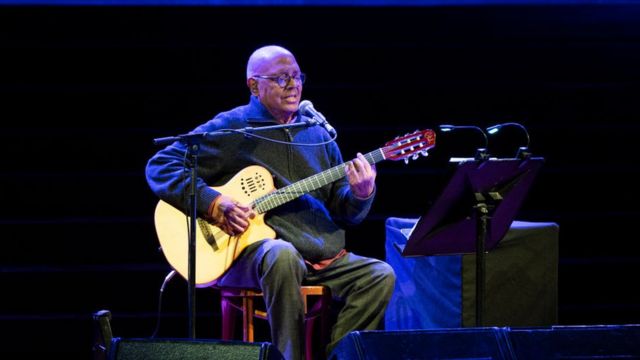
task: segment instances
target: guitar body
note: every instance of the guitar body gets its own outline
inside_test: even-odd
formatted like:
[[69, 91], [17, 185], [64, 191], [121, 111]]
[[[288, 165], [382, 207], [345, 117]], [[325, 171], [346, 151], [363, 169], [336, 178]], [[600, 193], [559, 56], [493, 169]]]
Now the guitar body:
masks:
[[[202, 287], [210, 286], [228, 269], [243, 250], [252, 243], [265, 239], [275, 238], [275, 231], [264, 223], [264, 214], [256, 214], [255, 218], [250, 220], [250, 225], [244, 233], [238, 236], [230, 236], [219, 228], [202, 219], [197, 218], [196, 239], [196, 287]], [[155, 225], [158, 237], [164, 254], [170, 264], [179, 274], [188, 280], [188, 249], [189, 233], [188, 228], [189, 220], [183, 212], [161, 200], [156, 207], [155, 216]], [[275, 190], [271, 174], [263, 167], [254, 165], [243, 169], [224, 185], [212, 188], [226, 195], [230, 196], [242, 204], [248, 204], [258, 198]]]

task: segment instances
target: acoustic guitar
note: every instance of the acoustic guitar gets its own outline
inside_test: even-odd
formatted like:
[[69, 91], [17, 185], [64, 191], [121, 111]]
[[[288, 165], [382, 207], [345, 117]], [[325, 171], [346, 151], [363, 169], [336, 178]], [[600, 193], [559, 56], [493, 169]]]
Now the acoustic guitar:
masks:
[[[247, 204], [255, 211], [256, 215], [245, 232], [236, 236], [230, 236], [218, 227], [203, 219], [197, 218], [195, 263], [196, 267], [195, 283], [197, 287], [211, 286], [232, 264], [244, 248], [255, 242], [276, 237], [275, 231], [264, 222], [264, 215], [268, 211], [312, 191], [346, 176], [344, 163], [279, 189], [275, 188], [271, 174], [265, 168], [255, 165], [244, 168], [224, 185], [212, 188], [223, 194], [228, 195], [243, 204]], [[186, 279], [188, 278], [188, 251], [189, 217], [176, 208], [161, 200], [156, 207], [154, 219], [156, 231], [164, 254], [171, 266]], [[428, 155], [428, 150], [435, 146], [435, 132], [431, 130], [422, 130], [411, 133], [388, 142], [383, 147], [363, 155], [371, 165], [383, 160], [408, 160]]]

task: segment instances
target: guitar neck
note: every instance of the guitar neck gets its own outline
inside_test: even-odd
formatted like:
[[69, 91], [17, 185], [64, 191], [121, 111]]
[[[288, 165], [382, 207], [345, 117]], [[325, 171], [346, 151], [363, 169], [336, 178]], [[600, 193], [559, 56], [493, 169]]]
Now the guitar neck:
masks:
[[[335, 181], [345, 176], [344, 163], [336, 166], [272, 192], [257, 199], [253, 202], [253, 209], [258, 213], [264, 213], [269, 210], [295, 199], [303, 195]], [[384, 153], [381, 148], [363, 155], [369, 164], [374, 164], [385, 159]]]

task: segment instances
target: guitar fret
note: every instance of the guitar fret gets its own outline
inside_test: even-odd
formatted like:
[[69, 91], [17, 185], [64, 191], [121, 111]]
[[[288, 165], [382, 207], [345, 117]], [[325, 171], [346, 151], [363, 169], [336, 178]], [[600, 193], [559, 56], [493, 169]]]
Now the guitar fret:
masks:
[[300, 184], [300, 186], [304, 192], [308, 192], [314, 190], [313, 188], [308, 185], [308, 181], [302, 181]]

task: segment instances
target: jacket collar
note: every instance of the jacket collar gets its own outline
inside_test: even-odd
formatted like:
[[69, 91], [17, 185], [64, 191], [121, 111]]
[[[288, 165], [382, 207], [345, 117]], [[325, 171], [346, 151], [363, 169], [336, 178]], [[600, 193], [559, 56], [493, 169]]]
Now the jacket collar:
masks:
[[[251, 94], [246, 115], [247, 122], [254, 123], [276, 123], [276, 122], [273, 116], [259, 100], [256, 96], [252, 95]], [[298, 111], [294, 123], [300, 121], [300, 116]]]

